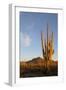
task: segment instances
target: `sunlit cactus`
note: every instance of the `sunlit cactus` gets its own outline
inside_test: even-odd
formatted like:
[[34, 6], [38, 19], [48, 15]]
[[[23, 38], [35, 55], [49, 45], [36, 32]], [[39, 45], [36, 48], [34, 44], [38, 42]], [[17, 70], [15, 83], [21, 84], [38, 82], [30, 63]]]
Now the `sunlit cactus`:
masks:
[[41, 38], [42, 50], [43, 59], [46, 60], [52, 60], [52, 59], [54, 52], [54, 45], [53, 32], [52, 33], [50, 37], [49, 36], [49, 32], [48, 34], [49, 30], [48, 23], [47, 25], [47, 37], [45, 41], [44, 39], [44, 35], [42, 31], [41, 34]]

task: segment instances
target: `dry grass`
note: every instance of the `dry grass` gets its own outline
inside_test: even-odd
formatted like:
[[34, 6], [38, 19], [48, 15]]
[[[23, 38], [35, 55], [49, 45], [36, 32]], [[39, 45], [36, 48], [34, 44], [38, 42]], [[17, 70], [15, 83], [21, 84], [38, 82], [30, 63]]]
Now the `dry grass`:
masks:
[[52, 60], [48, 61], [49, 60], [43, 60], [43, 59], [39, 57], [40, 58], [36, 58], [30, 61], [26, 62], [20, 62], [20, 77], [33, 77], [46, 76], [57, 76], [58, 74], [58, 64], [57, 60], [56, 62]]

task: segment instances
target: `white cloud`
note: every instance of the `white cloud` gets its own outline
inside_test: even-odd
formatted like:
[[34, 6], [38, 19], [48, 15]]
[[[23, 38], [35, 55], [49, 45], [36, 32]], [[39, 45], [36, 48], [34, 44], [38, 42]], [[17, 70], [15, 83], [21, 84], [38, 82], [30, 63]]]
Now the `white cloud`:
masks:
[[31, 45], [31, 39], [29, 35], [25, 34], [24, 37], [24, 45], [27, 47]]
[[28, 34], [24, 33], [21, 32], [20, 35], [20, 44], [25, 47], [29, 47], [31, 44], [32, 39], [31, 38]]

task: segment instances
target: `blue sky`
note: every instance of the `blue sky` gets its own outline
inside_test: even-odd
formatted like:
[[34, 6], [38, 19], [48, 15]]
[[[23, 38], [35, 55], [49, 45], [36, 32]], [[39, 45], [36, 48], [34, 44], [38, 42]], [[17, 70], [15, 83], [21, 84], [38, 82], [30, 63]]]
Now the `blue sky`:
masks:
[[50, 31], [53, 31], [54, 35], [54, 54], [53, 58], [57, 60], [58, 58], [58, 25], [57, 27], [58, 23], [58, 20], [57, 22], [58, 18], [57, 14], [49, 13], [42, 13], [28, 12], [20, 12], [20, 17], [19, 15], [20, 19], [19, 24], [20, 22], [19, 26], [20, 24], [20, 29], [19, 40], [20, 38], [19, 43], [19, 51], [20, 55], [19, 53], [20, 60], [30, 60], [35, 57], [39, 57], [42, 56], [41, 40], [41, 31], [45, 32], [44, 33], [44, 38], [46, 38], [46, 35], [47, 23], [49, 23], [49, 27]]

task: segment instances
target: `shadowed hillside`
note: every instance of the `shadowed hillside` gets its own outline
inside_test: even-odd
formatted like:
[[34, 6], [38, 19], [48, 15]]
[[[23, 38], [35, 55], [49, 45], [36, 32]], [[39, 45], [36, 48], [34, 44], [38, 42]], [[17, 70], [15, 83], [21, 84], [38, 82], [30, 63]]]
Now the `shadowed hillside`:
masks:
[[47, 76], [57, 76], [58, 74], [58, 61], [49, 60], [45, 60], [39, 57], [37, 58], [35, 58], [29, 61], [23, 62], [22, 60], [20, 63], [20, 77], [34, 77]]

